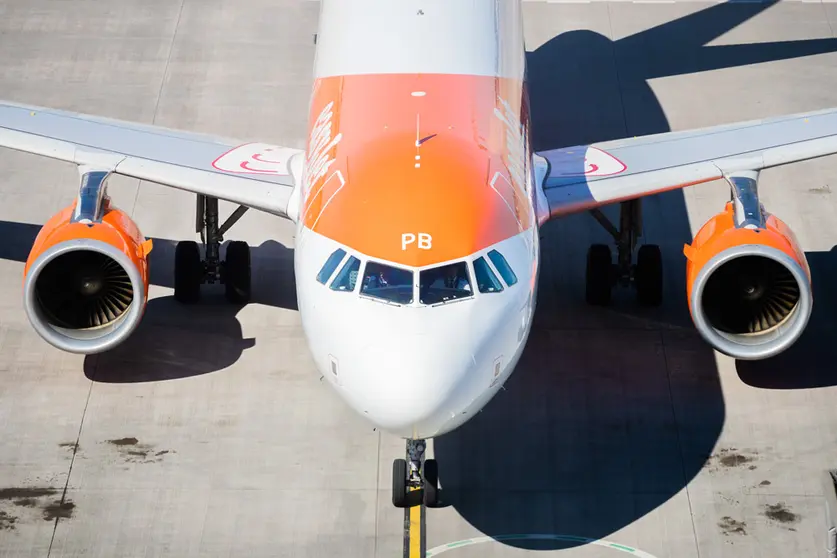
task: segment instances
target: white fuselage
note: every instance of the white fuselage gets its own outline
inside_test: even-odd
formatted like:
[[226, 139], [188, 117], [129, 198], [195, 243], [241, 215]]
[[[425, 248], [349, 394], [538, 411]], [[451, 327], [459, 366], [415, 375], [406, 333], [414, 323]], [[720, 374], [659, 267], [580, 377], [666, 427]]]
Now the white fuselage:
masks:
[[[319, 371], [351, 407], [379, 427], [407, 439], [426, 439], [451, 431], [475, 415], [493, 397], [514, 370], [527, 341], [535, 308], [539, 255], [534, 174], [529, 144], [527, 104], [523, 85], [525, 62], [520, 9], [518, 0], [432, 0], [397, 2], [382, 0], [322, 0], [311, 110], [311, 128], [297, 223], [295, 269], [299, 309], [307, 341]], [[471, 285], [455, 299], [445, 301], [426, 294], [422, 270], [430, 270], [461, 261]], [[371, 262], [413, 273], [396, 296], [361, 293], [370, 284]], [[480, 290], [474, 263], [480, 256], [502, 288]], [[332, 288], [353, 257], [360, 262], [344, 290]], [[515, 275], [511, 285], [495, 259], [499, 252]], [[328, 273], [320, 272], [338, 249]]]

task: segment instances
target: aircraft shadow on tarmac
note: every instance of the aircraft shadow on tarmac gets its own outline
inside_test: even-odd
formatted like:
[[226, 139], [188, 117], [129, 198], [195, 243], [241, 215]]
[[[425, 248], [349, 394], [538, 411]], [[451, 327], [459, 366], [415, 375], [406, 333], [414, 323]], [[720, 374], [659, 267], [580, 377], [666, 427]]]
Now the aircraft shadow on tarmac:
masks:
[[[484, 534], [549, 533], [604, 538], [649, 513], [680, 492], [705, 464], [716, 444], [725, 419], [725, 410], [713, 351], [696, 335], [686, 308], [683, 245], [692, 239], [683, 193], [676, 190], [644, 200], [646, 242], [656, 242], [663, 250], [666, 279], [664, 307], [645, 311], [633, 305], [631, 293], [618, 293], [611, 309], [590, 308], [583, 303], [583, 273], [586, 248], [593, 242], [611, 242], [589, 214], [574, 215], [546, 225], [539, 304], [530, 340], [515, 374], [485, 410], [459, 429], [434, 441], [445, 502]], [[572, 31], [556, 37], [527, 56], [535, 150], [669, 131], [664, 111], [647, 83], [648, 79], [837, 51], [837, 39], [710, 47], [702, 46], [768, 8], [771, 4], [721, 4], [616, 42], [590, 31]], [[179, 306], [170, 296], [151, 300], [142, 325], [124, 345], [106, 354], [86, 359], [85, 373], [98, 382], [150, 381], [192, 376], [228, 367], [256, 340], [243, 338], [236, 307], [227, 304], [217, 290], [207, 289], [206, 301], [194, 307]], [[835, 299], [824, 286], [837, 276], [833, 252], [808, 254], [815, 286], [815, 312], [805, 336], [786, 355], [758, 363], [738, 363], [739, 377], [750, 385], [767, 388], [799, 388], [836, 384], [825, 372], [835, 355], [828, 336], [834, 333]], [[292, 250], [269, 241], [253, 249], [254, 302], [296, 310]], [[24, 261], [40, 226], [0, 221], [0, 258]], [[151, 259], [152, 284], [171, 287], [174, 241], [156, 239]], [[503, 544], [533, 549], [551, 550], [584, 543], [503, 540]], [[784, 364], [793, 363], [792, 379]]]
[[[206, 374], [227, 368], [237, 362], [244, 351], [254, 346], [259, 341], [254, 338], [244, 338], [241, 324], [236, 316], [242, 307], [230, 304], [223, 295], [223, 285], [203, 285], [200, 303], [193, 305], [183, 305], [170, 296], [158, 297], [150, 300], [143, 321], [131, 337], [121, 345], [103, 354], [89, 356], [85, 359], [84, 372], [91, 380], [107, 383], [128, 383], [167, 380]], [[293, 261], [293, 249], [271, 239], [251, 248], [251, 303], [298, 311]], [[174, 289], [174, 255], [177, 241], [155, 238], [153, 250], [149, 258], [151, 284]], [[220, 250], [223, 259], [227, 243]]]
[[[541, 277], [538, 309], [529, 343], [514, 375], [482, 412], [460, 428], [433, 441], [444, 502], [485, 535], [550, 533], [603, 539], [649, 513], [683, 490], [712, 454], [725, 421], [725, 410], [714, 353], [695, 332], [686, 306], [684, 244], [693, 240], [682, 191], [673, 191], [644, 199], [645, 241], [659, 244], [663, 252], [666, 282], [663, 308], [644, 311], [636, 306], [632, 292], [620, 292], [609, 310], [585, 306], [583, 276], [587, 246], [594, 242], [611, 242], [599, 225], [586, 213], [547, 223], [542, 232], [544, 265]], [[720, 4], [615, 42], [590, 30], [563, 33], [527, 55], [535, 150], [540, 150], [670, 131], [665, 113], [645, 80], [837, 51], [837, 39], [729, 46], [702, 46], [768, 8], [771, 4]], [[837, 253], [808, 253], [815, 287], [815, 310], [805, 336], [786, 355], [767, 361], [737, 363], [740, 379], [756, 387], [805, 387], [835, 385], [837, 378], [827, 372], [836, 355], [833, 346], [835, 300], [828, 293]], [[555, 550], [585, 543], [502, 540], [502, 544], [537, 550]], [[606, 211], [613, 221], [617, 215], [613, 206]], [[718, 212], [726, 200], [718, 199]]]
[[[257, 339], [244, 339], [241, 325], [236, 316], [242, 307], [229, 304], [223, 296], [223, 285], [203, 285], [201, 303], [188, 306], [178, 303], [171, 295], [153, 298], [149, 302], [142, 320], [136, 331], [121, 345], [106, 353], [85, 357], [84, 372], [90, 380], [109, 383], [129, 383], [177, 379], [210, 373], [231, 366], [241, 357], [243, 351], [254, 346]], [[269, 240], [251, 248], [252, 276], [252, 303], [294, 310], [298, 310], [293, 265], [293, 250], [275, 241]], [[5, 221], [0, 221], [0, 236], [4, 241], [0, 248], [0, 259], [25, 262], [42, 225]], [[153, 249], [149, 257], [150, 282], [153, 286], [173, 288], [174, 252], [178, 241], [153, 237]], [[226, 242], [220, 253], [224, 258]]]

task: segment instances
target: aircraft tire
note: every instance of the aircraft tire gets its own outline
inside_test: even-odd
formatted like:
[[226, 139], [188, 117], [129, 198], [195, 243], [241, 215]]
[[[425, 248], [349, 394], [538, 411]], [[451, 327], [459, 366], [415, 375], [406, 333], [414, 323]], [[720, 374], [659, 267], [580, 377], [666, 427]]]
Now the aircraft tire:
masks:
[[662, 303], [663, 285], [663, 274], [662, 257], [660, 247], [656, 245], [644, 245], [639, 248], [637, 255], [637, 262], [634, 275], [638, 301], [641, 306], [656, 307]]
[[405, 459], [396, 459], [393, 461], [392, 474], [392, 502], [395, 507], [400, 508], [406, 507], [407, 501], [407, 464]]
[[430, 508], [438, 506], [438, 465], [435, 459], [428, 459], [424, 461], [423, 480], [423, 498], [425, 506]]
[[225, 295], [228, 301], [233, 304], [246, 304], [250, 301], [251, 293], [251, 272], [250, 249], [248, 243], [241, 241], [231, 241], [227, 247], [224, 268]]
[[612, 282], [613, 268], [610, 246], [602, 244], [595, 244], [590, 246], [587, 255], [587, 261], [585, 281], [586, 285], [586, 300], [589, 305], [605, 306], [611, 303], [613, 280]]
[[177, 301], [184, 304], [193, 304], [199, 302], [203, 271], [203, 265], [201, 260], [200, 251], [197, 243], [193, 241], [181, 241], [176, 245], [174, 272], [174, 296]]

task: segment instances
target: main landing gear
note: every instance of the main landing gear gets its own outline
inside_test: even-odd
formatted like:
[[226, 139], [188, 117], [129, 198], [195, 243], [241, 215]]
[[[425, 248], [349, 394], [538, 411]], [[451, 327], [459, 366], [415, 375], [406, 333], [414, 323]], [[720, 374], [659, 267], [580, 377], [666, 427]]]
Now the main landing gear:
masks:
[[[437, 462], [433, 459], [424, 459], [426, 445], [425, 440], [408, 440], [406, 446], [406, 459], [395, 459], [393, 463], [392, 492], [392, 501], [394, 506], [401, 508], [409, 507], [422, 503], [427, 507], [435, 507], [438, 503], [438, 469]], [[416, 498], [411, 497], [414, 493]], [[418, 499], [419, 493], [421, 500]]]
[[223, 225], [219, 225], [218, 199], [198, 194], [196, 212], [196, 232], [200, 233], [201, 241], [205, 247], [205, 259], [202, 260], [198, 243], [194, 241], [182, 241], [177, 244], [175, 256], [174, 289], [175, 299], [184, 304], [196, 303], [200, 298], [201, 284], [221, 282], [225, 285], [225, 294], [228, 301], [234, 304], [245, 304], [250, 301], [251, 289], [250, 250], [248, 243], [241, 241], [231, 241], [227, 247], [225, 261], [220, 260], [220, 249], [224, 234], [234, 225], [247, 210], [244, 206], [238, 207]]
[[610, 246], [603, 244], [594, 244], [588, 249], [586, 275], [586, 299], [589, 304], [603, 306], [610, 304], [613, 287], [618, 284], [624, 287], [635, 286], [638, 302], [644, 306], [659, 306], [662, 301], [662, 258], [659, 246], [647, 244], [641, 246], [636, 252], [636, 264], [632, 262], [638, 238], [642, 235], [641, 199], [620, 202], [620, 226], [618, 230], [599, 209], [591, 210], [591, 214], [614, 238], [617, 248], [617, 263], [613, 263]]

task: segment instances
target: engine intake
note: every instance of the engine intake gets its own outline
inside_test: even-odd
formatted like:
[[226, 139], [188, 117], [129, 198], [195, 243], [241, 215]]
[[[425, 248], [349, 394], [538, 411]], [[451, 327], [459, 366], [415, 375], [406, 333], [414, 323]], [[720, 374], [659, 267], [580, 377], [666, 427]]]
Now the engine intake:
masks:
[[746, 255], [721, 264], [706, 282], [702, 298], [702, 305], [708, 321], [715, 329], [728, 334], [740, 335], [765, 333], [782, 324], [790, 317], [800, 301], [801, 293], [799, 285], [789, 270], [777, 261], [762, 256]]
[[742, 245], [725, 250], [708, 261], [697, 275], [692, 286], [691, 309], [694, 322], [701, 335], [718, 350], [730, 356], [745, 360], [755, 360], [771, 357], [787, 349], [798, 339], [807, 325], [812, 307], [810, 283], [806, 270], [795, 260], [782, 251], [770, 246], [758, 245]]
[[138, 327], [146, 302], [146, 288], [143, 274], [124, 252], [102, 241], [91, 239], [74, 239], [56, 245], [42, 253], [34, 262], [28, 271], [24, 285], [25, 309], [32, 325], [45, 340], [57, 348], [75, 353], [92, 354], [111, 349], [123, 341]]
[[133, 290], [128, 272], [112, 258], [99, 252], [89, 251], [71, 251], [58, 256], [46, 264], [35, 282], [35, 295], [50, 325], [72, 329], [88, 329], [104, 327], [122, 317], [134, 299]]

